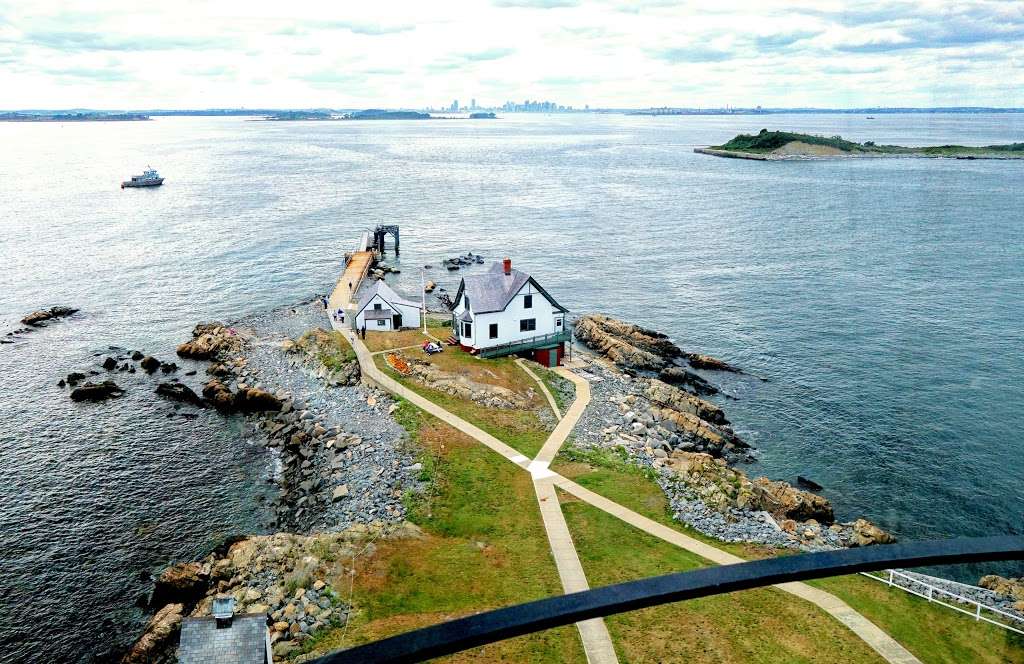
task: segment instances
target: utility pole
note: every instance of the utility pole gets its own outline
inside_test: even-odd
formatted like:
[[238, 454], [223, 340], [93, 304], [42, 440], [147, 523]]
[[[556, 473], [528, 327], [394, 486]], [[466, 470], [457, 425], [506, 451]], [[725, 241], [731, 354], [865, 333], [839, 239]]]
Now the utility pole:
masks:
[[421, 287], [422, 309], [422, 316], [421, 314], [424, 335], [428, 334], [427, 333], [426, 309], [425, 300], [425, 270], [422, 266], [420, 269], [421, 275]]

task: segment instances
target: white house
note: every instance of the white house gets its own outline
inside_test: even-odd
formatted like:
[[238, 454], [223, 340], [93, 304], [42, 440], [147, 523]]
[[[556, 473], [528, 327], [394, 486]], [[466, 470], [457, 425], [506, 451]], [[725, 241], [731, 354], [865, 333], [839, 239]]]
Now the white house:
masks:
[[544, 366], [557, 366], [564, 354], [564, 342], [570, 339], [566, 321], [567, 310], [556, 302], [530, 274], [512, 268], [511, 260], [507, 258], [502, 262], [493, 264], [487, 273], [463, 277], [452, 307], [454, 335], [463, 349], [488, 357], [512, 354], [527, 354]]
[[378, 280], [363, 295], [356, 310], [354, 320], [357, 331], [364, 328], [368, 331], [390, 331], [406, 328], [418, 328], [421, 324], [421, 305], [399, 295], [382, 280]]

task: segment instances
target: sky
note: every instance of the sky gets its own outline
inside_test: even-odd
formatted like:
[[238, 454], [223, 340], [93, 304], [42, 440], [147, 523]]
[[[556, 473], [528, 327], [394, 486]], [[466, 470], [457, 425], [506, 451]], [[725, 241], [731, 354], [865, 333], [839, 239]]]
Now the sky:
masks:
[[578, 107], [709, 107], [1024, 106], [1024, 4], [1023, 0], [779, 2], [628, 0], [463, 0], [291, 2], [163, 0], [159, 2], [0, 0], [0, 109], [59, 108], [135, 109], [244, 107], [279, 108], [443, 107], [458, 99], [460, 104], [499, 105], [508, 100], [548, 100]]

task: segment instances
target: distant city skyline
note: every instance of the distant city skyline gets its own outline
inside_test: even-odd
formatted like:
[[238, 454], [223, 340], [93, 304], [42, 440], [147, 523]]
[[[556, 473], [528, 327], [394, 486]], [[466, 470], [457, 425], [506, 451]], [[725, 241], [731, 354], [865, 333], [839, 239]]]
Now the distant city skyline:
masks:
[[767, 0], [761, 3], [721, 0], [706, 8], [663, 0], [485, 0], [442, 3], [387, 2], [330, 8], [237, 0], [131, 5], [105, 0], [41, 0], [29, 4], [0, 0], [0, 109], [91, 107], [104, 109], [242, 107], [311, 108], [428, 107], [470, 109], [549, 102], [567, 108], [729, 107], [1024, 106], [1024, 4], [989, 0], [903, 2], [899, 0], [832, 2]]

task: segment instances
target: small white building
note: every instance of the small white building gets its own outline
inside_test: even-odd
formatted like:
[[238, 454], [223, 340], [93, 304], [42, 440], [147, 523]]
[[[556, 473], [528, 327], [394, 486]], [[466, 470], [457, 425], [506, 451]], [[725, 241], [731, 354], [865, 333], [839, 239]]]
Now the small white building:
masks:
[[392, 331], [404, 328], [418, 328], [421, 324], [421, 304], [407, 299], [399, 295], [382, 280], [378, 280], [368, 289], [361, 298], [353, 318], [357, 332], [365, 327], [368, 332], [377, 331]]
[[564, 355], [564, 342], [570, 340], [566, 320], [567, 310], [556, 302], [530, 274], [512, 268], [511, 260], [507, 258], [502, 262], [493, 264], [487, 273], [463, 277], [454, 301], [452, 322], [454, 335], [463, 349], [488, 357], [524, 353], [545, 366], [557, 366]]

